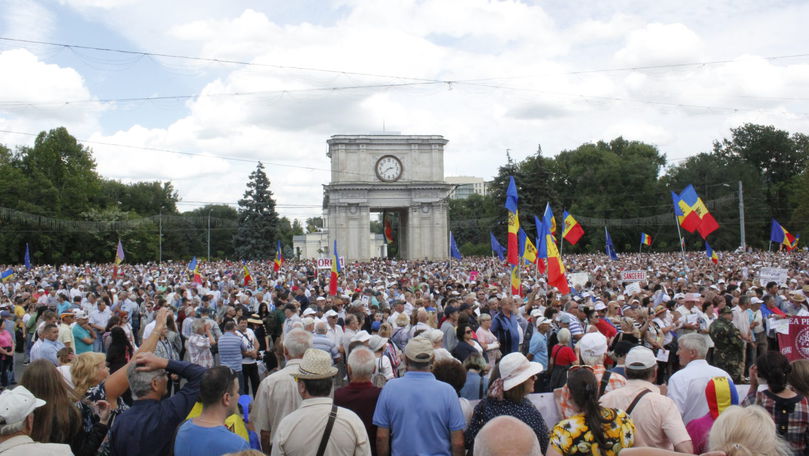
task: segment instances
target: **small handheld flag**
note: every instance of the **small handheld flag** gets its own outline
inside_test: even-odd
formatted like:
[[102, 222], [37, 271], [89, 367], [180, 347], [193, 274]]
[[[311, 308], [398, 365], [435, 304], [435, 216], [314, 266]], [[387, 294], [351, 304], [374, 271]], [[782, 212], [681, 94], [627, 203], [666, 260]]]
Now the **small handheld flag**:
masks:
[[199, 263], [197, 262], [193, 271], [193, 282], [201, 285], [202, 283], [202, 278], [199, 269]]
[[706, 240], [705, 245], [706, 251], [706, 255], [714, 264], [718, 264], [718, 257], [717, 255], [708, 243]]
[[450, 253], [451, 257], [459, 260], [462, 259], [462, 256], [458, 249], [456, 242], [451, 231], [450, 230], [449, 236], [450, 234]]
[[581, 225], [575, 220], [573, 216], [566, 211], [563, 212], [564, 229], [562, 237], [570, 243], [570, 244], [575, 245], [580, 239], [584, 235], [584, 231]]
[[249, 269], [247, 265], [245, 260], [242, 260], [243, 265], [244, 277], [244, 286], [247, 286], [252, 281], [252, 277]]
[[641, 233], [641, 243], [642, 245], [651, 246], [652, 244], [652, 237], [645, 233]]

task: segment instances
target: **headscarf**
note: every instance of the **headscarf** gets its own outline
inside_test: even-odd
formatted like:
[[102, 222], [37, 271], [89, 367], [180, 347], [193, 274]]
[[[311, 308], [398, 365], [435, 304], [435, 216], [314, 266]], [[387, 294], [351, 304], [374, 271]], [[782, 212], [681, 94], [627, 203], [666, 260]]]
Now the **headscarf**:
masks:
[[709, 412], [714, 421], [729, 405], [739, 405], [738, 394], [735, 385], [732, 380], [726, 377], [713, 377], [707, 384], [705, 390], [706, 399], [709, 407]]

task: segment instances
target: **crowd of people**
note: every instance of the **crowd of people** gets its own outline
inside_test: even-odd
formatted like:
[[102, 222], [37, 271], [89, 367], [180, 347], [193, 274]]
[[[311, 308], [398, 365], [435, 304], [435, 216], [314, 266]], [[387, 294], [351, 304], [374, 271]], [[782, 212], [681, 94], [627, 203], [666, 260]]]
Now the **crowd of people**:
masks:
[[[376, 260], [346, 264], [338, 280], [337, 295], [329, 294], [329, 274], [311, 261], [288, 261], [276, 272], [271, 262], [250, 262], [247, 281], [242, 263], [203, 262], [196, 277], [181, 263], [15, 267], [15, 274], [0, 284], [0, 455], [32, 454], [119, 455], [164, 454], [201, 455], [246, 454], [301, 455], [525, 455], [698, 454], [715, 450], [730, 455], [809, 455], [809, 359], [790, 362], [779, 350], [777, 334], [791, 316], [809, 316], [809, 256], [805, 253], [736, 252], [723, 254], [717, 266], [700, 254], [634, 254], [612, 261], [603, 255], [565, 255], [568, 274], [578, 273], [569, 295], [549, 286], [533, 265], [522, 269], [520, 290], [514, 293], [508, 269], [495, 258], [471, 258], [451, 262]], [[788, 270], [785, 281], [760, 280], [760, 269], [773, 266]], [[620, 281], [622, 270], [645, 271], [646, 280], [631, 285]]]

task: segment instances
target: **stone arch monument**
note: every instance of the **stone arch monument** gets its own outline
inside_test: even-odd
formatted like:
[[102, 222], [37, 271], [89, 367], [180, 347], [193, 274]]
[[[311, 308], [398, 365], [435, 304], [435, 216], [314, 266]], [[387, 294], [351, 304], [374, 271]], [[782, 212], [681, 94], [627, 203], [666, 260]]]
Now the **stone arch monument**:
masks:
[[331, 164], [331, 182], [324, 187], [326, 205], [329, 249], [337, 242], [338, 254], [352, 260], [366, 260], [371, 256], [369, 232], [371, 212], [394, 212], [398, 214], [398, 224], [395, 237], [399, 247], [399, 257], [405, 259], [444, 259], [448, 257], [448, 196], [453, 186], [444, 182], [443, 150], [448, 141], [439, 135], [409, 135], [383, 134], [379, 135], [334, 135], [328, 141]]

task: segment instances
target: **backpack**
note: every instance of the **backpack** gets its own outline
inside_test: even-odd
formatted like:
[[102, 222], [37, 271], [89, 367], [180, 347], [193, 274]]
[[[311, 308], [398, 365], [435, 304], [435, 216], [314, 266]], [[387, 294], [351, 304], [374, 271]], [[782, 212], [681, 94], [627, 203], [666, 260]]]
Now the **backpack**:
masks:
[[383, 365], [382, 364], [382, 357], [378, 358], [378, 363], [376, 371], [371, 378], [371, 382], [374, 386], [382, 388], [386, 384], [387, 380], [385, 376], [382, 372]]

